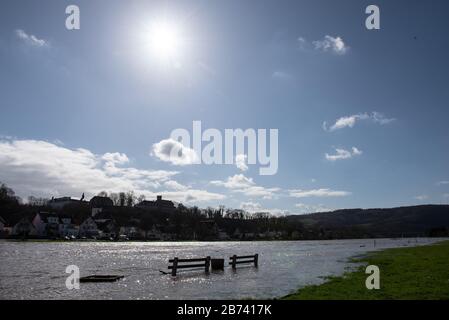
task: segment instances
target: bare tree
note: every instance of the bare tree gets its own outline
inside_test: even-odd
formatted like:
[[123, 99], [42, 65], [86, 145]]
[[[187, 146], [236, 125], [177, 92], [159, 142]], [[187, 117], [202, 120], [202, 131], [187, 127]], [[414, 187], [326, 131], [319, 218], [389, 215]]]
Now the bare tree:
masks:
[[108, 197], [108, 193], [106, 191], [102, 191], [100, 192], [99, 192], [97, 196], [104, 197]]
[[126, 194], [124, 192], [120, 192], [119, 195], [119, 205], [123, 207], [124, 205], [125, 207], [126, 199]]
[[131, 207], [135, 204], [136, 198], [135, 193], [134, 195], [134, 191], [130, 191], [126, 193], [126, 206]]
[[120, 198], [118, 193], [111, 193], [110, 192], [109, 197], [113, 202], [114, 206], [119, 206], [120, 204]]
[[140, 203], [146, 200], [145, 194], [144, 196], [143, 194], [141, 195], [137, 198], [137, 203]]

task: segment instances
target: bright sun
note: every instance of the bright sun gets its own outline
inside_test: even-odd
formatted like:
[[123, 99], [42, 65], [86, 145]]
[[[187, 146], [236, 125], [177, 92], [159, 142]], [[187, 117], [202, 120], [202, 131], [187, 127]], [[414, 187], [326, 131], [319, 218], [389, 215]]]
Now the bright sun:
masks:
[[155, 56], [161, 60], [170, 61], [176, 60], [180, 53], [182, 43], [179, 31], [175, 23], [169, 23], [165, 21], [159, 21], [151, 25], [148, 35], [148, 38], [150, 49]]

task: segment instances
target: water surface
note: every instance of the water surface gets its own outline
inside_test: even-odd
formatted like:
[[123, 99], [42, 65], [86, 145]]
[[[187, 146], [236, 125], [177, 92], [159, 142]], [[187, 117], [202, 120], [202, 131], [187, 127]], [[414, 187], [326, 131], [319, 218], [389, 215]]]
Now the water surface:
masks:
[[[374, 240], [289, 241], [267, 242], [30, 242], [0, 241], [0, 299], [208, 299], [273, 298], [288, 294], [303, 286], [322, 283], [325, 276], [342, 274], [348, 266], [347, 258], [370, 251], [386, 248], [429, 244], [439, 239], [418, 238], [420, 239], [377, 239], [374, 247]], [[167, 271], [168, 260], [176, 256], [183, 258], [210, 256], [214, 258], [226, 258], [226, 264], [232, 255], [246, 255], [259, 253], [259, 269], [251, 266], [238, 268], [235, 272], [227, 265], [223, 272], [213, 272], [207, 275], [201, 270], [183, 271], [175, 278], [161, 274], [159, 270]], [[96, 274], [110, 274], [125, 275], [124, 279], [114, 283], [82, 283], [79, 290], [68, 290], [65, 285], [67, 266], [73, 264], [80, 268], [81, 276]]]

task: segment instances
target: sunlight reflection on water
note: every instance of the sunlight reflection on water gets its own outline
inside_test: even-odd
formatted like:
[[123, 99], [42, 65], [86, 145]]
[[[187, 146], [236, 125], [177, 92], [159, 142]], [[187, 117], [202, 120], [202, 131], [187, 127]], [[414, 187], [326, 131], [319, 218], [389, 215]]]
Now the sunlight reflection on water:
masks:
[[[376, 249], [426, 244], [437, 241], [439, 239], [377, 239], [375, 249], [372, 239], [357, 240], [254, 242], [23, 242], [0, 241], [0, 299], [208, 299], [271, 298], [285, 295], [302, 286], [321, 283], [324, 276], [342, 274], [348, 266], [347, 258]], [[159, 270], [167, 271], [168, 259], [178, 256], [184, 258], [200, 257], [225, 258], [227, 263], [228, 258], [234, 254], [244, 255], [259, 253], [259, 268], [249, 267], [241, 267], [235, 272], [227, 266], [223, 272], [211, 272], [208, 276], [202, 270], [182, 271], [174, 280], [168, 275], [162, 275]], [[113, 283], [82, 283], [80, 290], [68, 290], [65, 286], [66, 277], [65, 268], [72, 263], [80, 267], [81, 276], [96, 274], [115, 274], [126, 275], [123, 280]]]

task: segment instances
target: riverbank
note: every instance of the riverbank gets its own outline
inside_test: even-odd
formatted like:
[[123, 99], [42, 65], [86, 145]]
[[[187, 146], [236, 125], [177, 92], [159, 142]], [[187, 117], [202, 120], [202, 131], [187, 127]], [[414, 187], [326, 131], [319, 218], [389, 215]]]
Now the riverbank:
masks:
[[[388, 249], [370, 253], [361, 258], [350, 259], [354, 263], [363, 263], [353, 272], [349, 272], [340, 277], [332, 277], [324, 284], [305, 287], [292, 294], [282, 298], [289, 300], [327, 300], [331, 299], [342, 300], [379, 300], [430, 299], [434, 300], [449, 299], [449, 240], [438, 243], [424, 246]], [[368, 290], [365, 286], [365, 280], [369, 275], [365, 273], [366, 265], [377, 265], [380, 270], [380, 290]]]

